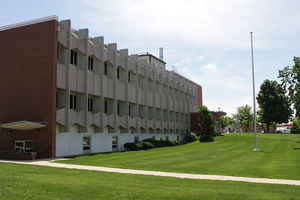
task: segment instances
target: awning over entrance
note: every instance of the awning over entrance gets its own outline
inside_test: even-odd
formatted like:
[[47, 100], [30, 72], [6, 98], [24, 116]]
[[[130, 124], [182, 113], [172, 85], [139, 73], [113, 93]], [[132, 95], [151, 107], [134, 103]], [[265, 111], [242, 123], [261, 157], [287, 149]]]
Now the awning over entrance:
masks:
[[17, 130], [30, 130], [42, 128], [47, 126], [47, 123], [42, 123], [26, 121], [19, 121], [15, 122], [5, 123], [0, 124], [0, 127], [3, 128]]

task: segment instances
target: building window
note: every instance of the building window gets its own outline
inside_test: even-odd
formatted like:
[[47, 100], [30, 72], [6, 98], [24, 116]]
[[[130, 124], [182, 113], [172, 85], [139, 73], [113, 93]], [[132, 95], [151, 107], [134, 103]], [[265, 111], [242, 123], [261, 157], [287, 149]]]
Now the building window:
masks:
[[129, 117], [135, 117], [135, 106], [134, 105], [130, 105], [129, 103], [129, 109], [128, 110], [129, 112], [128, 113]]
[[117, 68], [117, 79], [120, 80], [120, 68]]
[[139, 142], [139, 136], [135, 136], [134, 139], [135, 144], [136, 143]]
[[64, 101], [65, 99], [64, 98], [64, 94], [61, 92], [56, 92], [56, 110], [57, 110], [61, 109], [65, 107]]
[[131, 74], [132, 73], [128, 72], [128, 82], [132, 81], [131, 80]]
[[116, 151], [118, 148], [118, 137], [117, 136], [113, 136], [112, 139], [112, 147], [113, 151]]
[[154, 112], [152, 108], [149, 108], [148, 111], [148, 119], [150, 120], [154, 119], [153, 118], [154, 113], [152, 112]]
[[90, 96], [88, 99], [88, 110], [89, 112], [93, 112], [93, 100]]
[[73, 50], [71, 50], [70, 55], [71, 53], [70, 58], [71, 58], [70, 63], [73, 65], [77, 66], [77, 59], [78, 55], [77, 57], [77, 52]]
[[33, 150], [33, 142], [30, 140], [16, 140], [15, 143], [15, 151], [18, 152], [32, 152]]
[[72, 95], [71, 93], [70, 98], [70, 109], [75, 110], [77, 110], [77, 96], [76, 95]]
[[157, 120], [161, 120], [161, 113], [160, 109], [158, 109], [156, 110], [157, 114], [156, 112], [156, 118]]
[[107, 114], [108, 114], [108, 102], [105, 98], [104, 103], [104, 113]]
[[93, 71], [94, 67], [94, 58], [92, 56], [88, 56], [88, 69], [89, 71]]
[[105, 61], [104, 66], [104, 74], [107, 75], [108, 75], [108, 65]]
[[117, 114], [120, 115], [120, 103], [118, 101], [117, 106]]
[[56, 109], [58, 109], [59, 105], [59, 104], [58, 101], [59, 103], [58, 98], [58, 93], [56, 91]]
[[140, 113], [138, 113], [140, 118], [143, 119], [144, 119], [145, 115], [145, 108], [144, 110], [143, 106], [139, 106], [138, 112]]
[[90, 142], [91, 138], [89, 137], [83, 137], [83, 141], [82, 145], [84, 153], [89, 153], [91, 149], [91, 140]]

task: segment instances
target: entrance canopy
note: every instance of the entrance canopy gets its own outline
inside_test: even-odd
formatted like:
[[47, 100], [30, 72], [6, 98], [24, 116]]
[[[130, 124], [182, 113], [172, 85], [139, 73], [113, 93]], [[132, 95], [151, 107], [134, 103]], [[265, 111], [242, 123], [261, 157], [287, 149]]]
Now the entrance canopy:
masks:
[[47, 123], [42, 123], [26, 121], [19, 121], [15, 122], [5, 123], [0, 124], [0, 126], [1, 128], [17, 130], [30, 130], [42, 128], [47, 126]]

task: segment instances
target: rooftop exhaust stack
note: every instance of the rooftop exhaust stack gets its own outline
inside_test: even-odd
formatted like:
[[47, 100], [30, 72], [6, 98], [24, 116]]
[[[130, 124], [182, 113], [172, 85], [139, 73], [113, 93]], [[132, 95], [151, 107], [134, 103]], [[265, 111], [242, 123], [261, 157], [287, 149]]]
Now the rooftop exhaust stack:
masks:
[[163, 55], [163, 48], [159, 48], [159, 58], [162, 60], [164, 60]]

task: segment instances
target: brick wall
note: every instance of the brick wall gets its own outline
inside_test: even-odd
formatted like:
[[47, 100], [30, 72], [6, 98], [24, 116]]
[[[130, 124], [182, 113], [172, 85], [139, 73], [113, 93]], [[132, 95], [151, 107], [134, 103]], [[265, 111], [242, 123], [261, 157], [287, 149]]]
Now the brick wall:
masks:
[[57, 33], [58, 22], [53, 20], [36, 24], [0, 31], [0, 53], [1, 57], [0, 64], [0, 122], [11, 122], [24, 120], [38, 122], [48, 122], [48, 127], [40, 130], [26, 131], [14, 131], [10, 133], [6, 130], [0, 128], [0, 151], [12, 150], [13, 141], [16, 139], [25, 139], [32, 138], [38, 141], [38, 157], [55, 157], [55, 139], [56, 107], [56, 67]]

